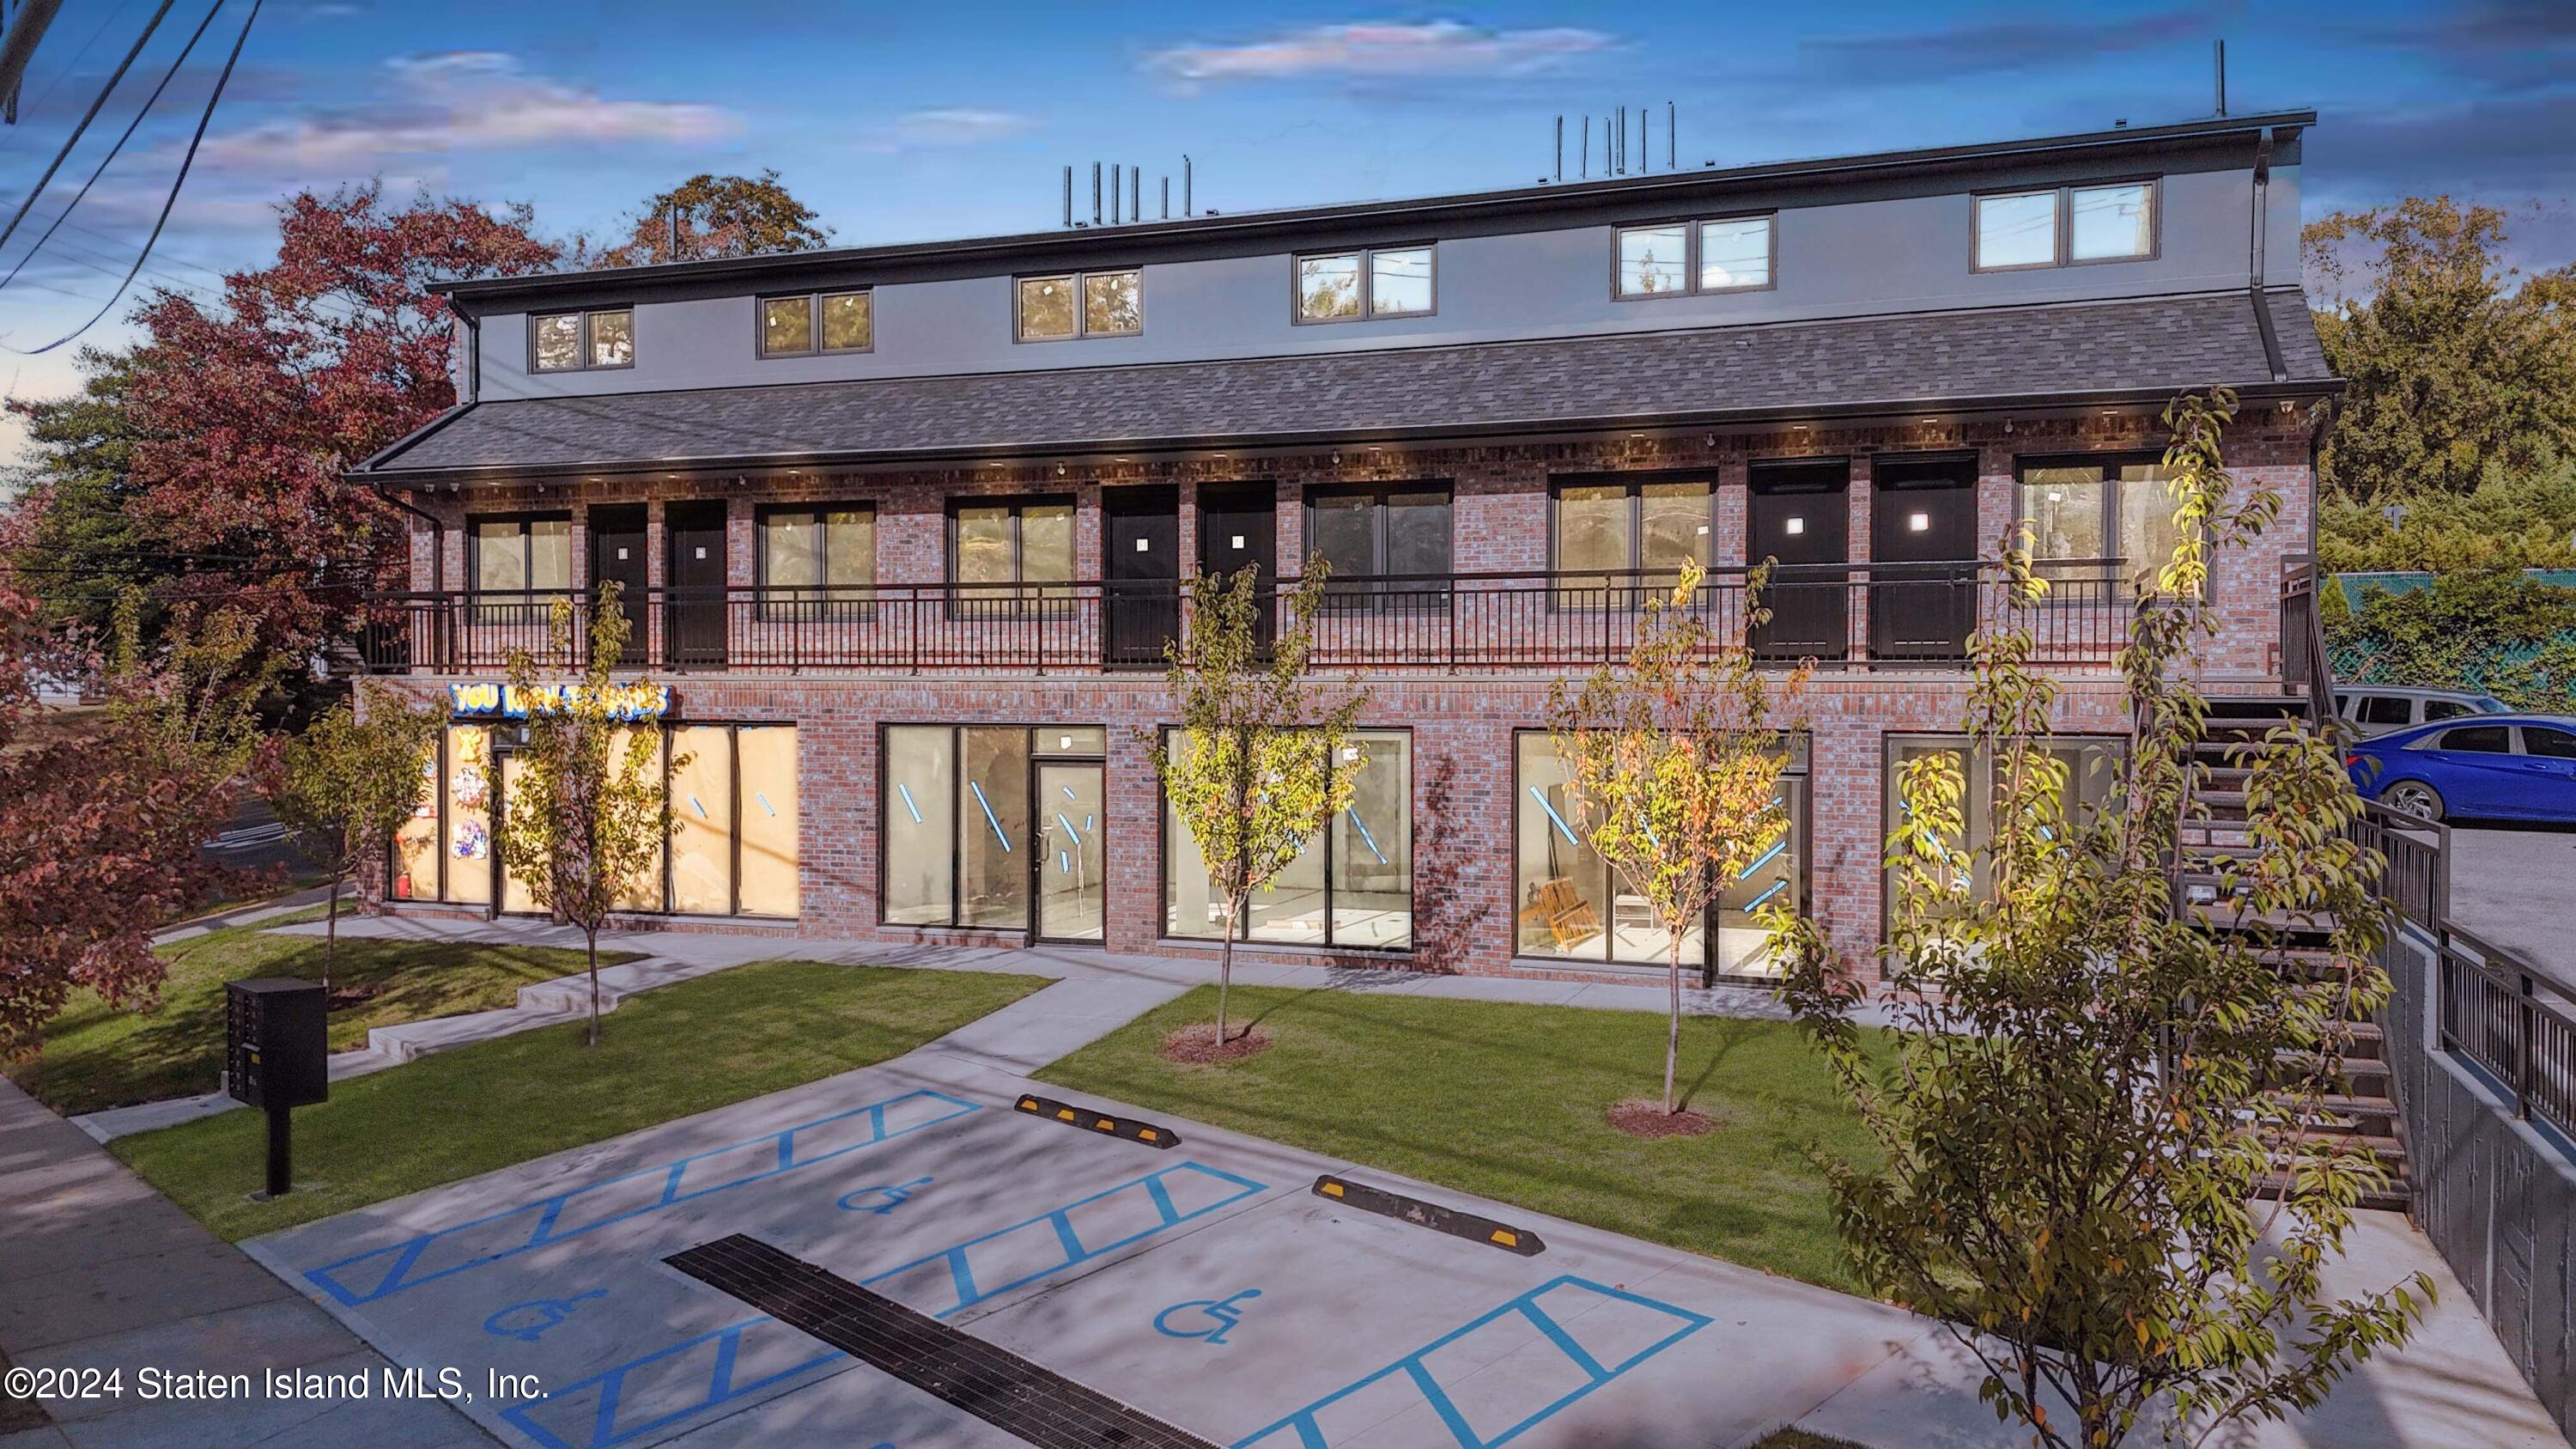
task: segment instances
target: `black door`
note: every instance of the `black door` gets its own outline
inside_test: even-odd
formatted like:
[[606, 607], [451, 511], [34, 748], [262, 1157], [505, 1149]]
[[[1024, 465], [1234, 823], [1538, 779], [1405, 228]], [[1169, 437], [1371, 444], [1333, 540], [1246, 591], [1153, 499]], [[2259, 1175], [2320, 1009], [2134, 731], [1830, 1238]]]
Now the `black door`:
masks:
[[1947, 458], [1880, 458], [1873, 468], [1871, 632], [1873, 658], [1891, 661], [1955, 662], [1964, 659], [1966, 640], [1974, 624], [1976, 588], [1976, 463], [1972, 457]]
[[721, 501], [668, 504], [666, 508], [667, 559], [666, 563], [665, 656], [669, 668], [721, 667], [726, 660], [725, 597], [727, 578], [725, 510]]
[[1162, 667], [1167, 643], [1177, 635], [1179, 618], [1177, 490], [1166, 487], [1116, 489], [1103, 493], [1105, 566], [1103, 584], [1103, 663], [1108, 666]]
[[600, 583], [613, 581], [619, 584], [619, 606], [631, 629], [620, 663], [632, 666], [641, 665], [647, 657], [648, 527], [645, 507], [639, 504], [591, 508], [587, 515], [589, 543], [589, 578], [595, 590]]
[[1202, 487], [1198, 494], [1199, 566], [1202, 573], [1229, 578], [1248, 564], [1259, 568], [1261, 607], [1255, 621], [1256, 641], [1265, 656], [1275, 636], [1276, 573], [1277, 569], [1275, 489], [1268, 483]]
[[1747, 558], [1752, 564], [1775, 561], [1765, 602], [1772, 618], [1752, 635], [1756, 657], [1765, 660], [1839, 660], [1848, 656], [1848, 463], [1842, 459], [1756, 462], [1749, 473]]

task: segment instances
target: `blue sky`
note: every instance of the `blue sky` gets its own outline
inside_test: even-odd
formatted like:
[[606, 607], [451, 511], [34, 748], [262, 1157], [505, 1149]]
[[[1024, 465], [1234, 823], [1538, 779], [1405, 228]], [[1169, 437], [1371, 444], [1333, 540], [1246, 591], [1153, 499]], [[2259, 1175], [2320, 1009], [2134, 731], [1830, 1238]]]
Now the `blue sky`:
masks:
[[[611, 232], [642, 198], [696, 172], [776, 169], [848, 244], [1043, 228], [1057, 222], [1060, 166], [1104, 159], [1143, 166], [1147, 194], [1190, 153], [1200, 205], [1228, 210], [1529, 183], [1548, 167], [1553, 116], [1674, 102], [1685, 163], [1730, 163], [2170, 121], [2209, 113], [2211, 38], [2229, 40], [2231, 110], [2315, 105], [2305, 176], [2308, 214], [2439, 190], [2540, 210], [2517, 221], [2517, 251], [2543, 264], [2576, 257], [2576, 4], [2565, 0], [2118, 6], [1690, 3], [1595, 5], [1556, 0], [1434, 6], [829, 4], [821, 0], [440, 0], [267, 0], [144, 284], [208, 287], [223, 269], [258, 264], [274, 245], [268, 207], [294, 190], [382, 177], [390, 188], [533, 202], [548, 233]], [[250, 0], [228, 0], [168, 95], [57, 237], [0, 296], [0, 385], [11, 395], [58, 395], [76, 384], [69, 351], [20, 356], [79, 324], [108, 296], [141, 242]], [[68, 0], [29, 72], [20, 126], [0, 132], [0, 201], [13, 210], [159, 0]], [[0, 254], [5, 271], [103, 154], [213, 1], [181, 0], [28, 223]], [[83, 340], [115, 346], [133, 293]], [[0, 464], [17, 456], [17, 433], [0, 423]]]

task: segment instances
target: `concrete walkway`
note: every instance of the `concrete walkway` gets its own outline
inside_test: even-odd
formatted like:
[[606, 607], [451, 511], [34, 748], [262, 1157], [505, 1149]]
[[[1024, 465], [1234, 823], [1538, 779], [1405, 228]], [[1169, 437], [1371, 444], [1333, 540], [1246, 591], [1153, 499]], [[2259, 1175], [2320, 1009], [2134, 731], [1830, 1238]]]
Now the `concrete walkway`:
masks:
[[142, 1398], [138, 1371], [147, 1366], [176, 1373], [249, 1374], [256, 1384], [267, 1369], [363, 1374], [378, 1383], [387, 1361], [292, 1288], [202, 1227], [90, 1140], [4, 1080], [0, 1080], [0, 1315], [0, 1355], [26, 1368], [122, 1370], [122, 1396], [48, 1401], [51, 1424], [0, 1437], [4, 1449], [71, 1446], [244, 1445], [269, 1442], [460, 1447], [490, 1442], [467, 1418], [438, 1401], [383, 1398], [321, 1402], [253, 1396], [221, 1404]]
[[[602, 1010], [611, 1012], [626, 996], [753, 961], [780, 958], [1004, 973], [1160, 988], [1164, 998], [1214, 979], [1213, 964], [1200, 959], [1131, 955], [1072, 947], [1002, 948], [813, 939], [777, 931], [616, 933], [601, 936], [600, 950], [635, 953], [640, 959], [601, 969]], [[1244, 985], [1402, 993], [1449, 998], [1663, 1013], [1668, 991], [1660, 983], [1585, 983], [1514, 977], [1458, 976], [1406, 970], [1361, 970], [1291, 964], [1239, 965], [1235, 980]], [[589, 1009], [586, 977], [572, 975], [520, 989], [513, 1007], [376, 1028], [365, 1049], [333, 1055], [329, 1064], [333, 1082], [359, 1076], [447, 1048], [583, 1018]], [[471, 921], [362, 916], [340, 922], [343, 936], [412, 941], [538, 945], [577, 950], [585, 943], [577, 930], [527, 920]], [[231, 1110], [239, 1104], [220, 1092], [115, 1108], [73, 1119], [100, 1142]], [[1727, 986], [1685, 990], [1686, 1013], [1786, 1020], [1786, 1011], [1765, 989]], [[325, 925], [308, 923], [280, 928], [284, 933], [320, 935]], [[1877, 1025], [1881, 1016], [1873, 1008], [1861, 1019]]]

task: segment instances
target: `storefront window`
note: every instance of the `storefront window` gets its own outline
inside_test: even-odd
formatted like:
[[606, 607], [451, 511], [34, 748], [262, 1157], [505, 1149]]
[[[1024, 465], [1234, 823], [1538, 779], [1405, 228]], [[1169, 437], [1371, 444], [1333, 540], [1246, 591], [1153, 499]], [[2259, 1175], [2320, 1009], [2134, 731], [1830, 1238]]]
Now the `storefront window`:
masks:
[[670, 733], [671, 768], [669, 793], [671, 910], [685, 914], [731, 914], [733, 907], [733, 862], [732, 736], [723, 725], [674, 728]]
[[735, 734], [738, 781], [736, 814], [739, 824], [737, 910], [746, 915], [793, 917], [799, 913], [797, 739], [793, 728], [745, 728]]
[[[1946, 857], [1956, 861], [1956, 880], [1978, 898], [1988, 890], [1993, 811], [2002, 786], [1989, 753], [1961, 736], [1890, 736], [1884, 787], [1885, 828], [1892, 834], [1909, 810], [1900, 785], [1910, 762], [1929, 756], [1951, 756], [1964, 772], [1962, 810], [1965, 835], [1940, 842]], [[2068, 770], [2065, 801], [2076, 825], [2086, 825], [2111, 804], [2121, 743], [2107, 739], [2062, 739], [2044, 747], [2044, 753], [2061, 761]], [[1892, 884], [1886, 896], [1893, 904]]]
[[434, 900], [440, 898], [443, 888], [440, 835], [443, 748], [435, 743], [422, 759], [420, 786], [410, 817], [399, 826], [394, 838], [388, 896], [395, 900]]
[[[1037, 930], [1049, 939], [1097, 939], [1102, 893], [1099, 878], [1101, 811], [1096, 800], [1098, 765], [1088, 765], [1092, 778], [1052, 775], [1049, 808], [1035, 809], [1033, 759], [1095, 760], [1105, 749], [1105, 731], [1096, 726], [1002, 726], [898, 725], [885, 728], [881, 803], [883, 862], [881, 919], [892, 925], [962, 926], [1005, 931]], [[1056, 875], [1043, 875], [1059, 917], [1041, 922], [1032, 918], [1032, 855], [1056, 863]]]
[[492, 900], [494, 850], [491, 835], [494, 770], [491, 729], [482, 725], [450, 726], [446, 736], [446, 901], [487, 906]]
[[[1409, 949], [1412, 943], [1410, 734], [1404, 731], [1357, 731], [1344, 748], [1355, 751], [1361, 767], [1351, 802], [1273, 881], [1272, 887], [1249, 898], [1241, 940], [1354, 948]], [[1175, 938], [1219, 939], [1223, 932], [1223, 901], [1212, 886], [1202, 854], [1168, 801], [1164, 810], [1165, 931]], [[1185, 737], [1176, 733], [1167, 737], [1167, 749], [1184, 749]]]
[[[1515, 737], [1516, 952], [1523, 957], [1661, 965], [1670, 959], [1671, 940], [1642, 896], [1632, 893], [1613, 867], [1591, 847], [1551, 736], [1526, 730]], [[1786, 835], [1726, 887], [1710, 921], [1693, 922], [1680, 941], [1684, 966], [1735, 976], [1774, 978], [1779, 974], [1757, 914], [1786, 896], [1794, 902], [1803, 899], [1807, 820], [1807, 780], [1803, 741], [1792, 743], [1780, 780], [1779, 802], [1790, 822]]]

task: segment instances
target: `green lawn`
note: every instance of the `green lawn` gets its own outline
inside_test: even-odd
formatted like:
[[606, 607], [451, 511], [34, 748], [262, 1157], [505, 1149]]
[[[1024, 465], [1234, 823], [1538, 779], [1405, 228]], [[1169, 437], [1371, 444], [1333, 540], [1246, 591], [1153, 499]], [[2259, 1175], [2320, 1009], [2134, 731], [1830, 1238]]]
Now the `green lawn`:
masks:
[[[320, 937], [267, 934], [276, 925], [322, 918], [323, 908], [315, 907], [279, 919], [219, 930], [160, 949], [170, 964], [158, 1005], [148, 1013], [110, 1007], [93, 993], [78, 992], [45, 1031], [40, 1053], [5, 1068], [9, 1079], [65, 1115], [216, 1090], [223, 1062], [223, 983], [250, 976], [320, 977], [324, 943]], [[363, 1046], [369, 1028], [511, 1005], [520, 987], [583, 970], [585, 957], [577, 949], [385, 940], [342, 936], [334, 960], [333, 987], [369, 985], [376, 993], [366, 1003], [332, 1012], [328, 1039], [334, 1052]], [[602, 964], [635, 959], [631, 954], [602, 952]]]
[[1175, 1066], [1157, 1047], [1175, 1027], [1213, 1018], [1214, 989], [1202, 987], [1041, 1072], [1052, 1082], [1847, 1291], [1859, 1291], [1840, 1250], [1821, 1177], [1804, 1155], [1810, 1141], [1847, 1155], [1866, 1151], [1867, 1137], [1819, 1061], [1788, 1023], [1695, 1016], [1683, 1024], [1679, 1079], [1692, 1107], [1714, 1118], [1716, 1130], [1702, 1137], [1643, 1141], [1609, 1127], [1603, 1113], [1614, 1102], [1658, 1093], [1666, 1022], [1662, 1015], [1321, 991], [1236, 988], [1233, 999], [1275, 1037], [1268, 1052], [1224, 1066]]
[[333, 1086], [329, 1102], [295, 1112], [295, 1191], [274, 1203], [245, 1200], [262, 1181], [263, 1118], [247, 1109], [114, 1141], [110, 1148], [166, 1194], [228, 1240], [245, 1238], [890, 1059], [1050, 984], [1034, 977], [772, 961], [743, 966], [634, 996], [603, 1020], [604, 1045], [586, 1048], [578, 1025], [542, 1029], [456, 1049]]

